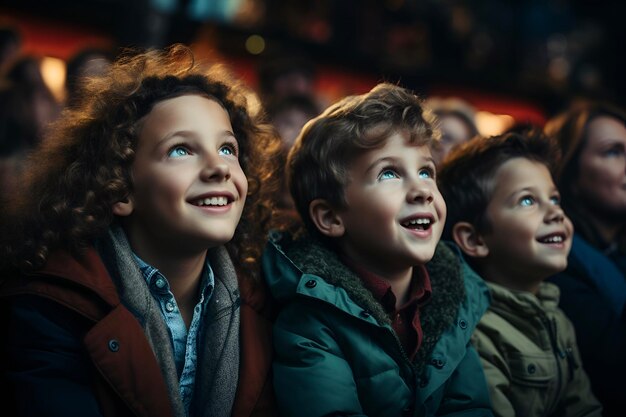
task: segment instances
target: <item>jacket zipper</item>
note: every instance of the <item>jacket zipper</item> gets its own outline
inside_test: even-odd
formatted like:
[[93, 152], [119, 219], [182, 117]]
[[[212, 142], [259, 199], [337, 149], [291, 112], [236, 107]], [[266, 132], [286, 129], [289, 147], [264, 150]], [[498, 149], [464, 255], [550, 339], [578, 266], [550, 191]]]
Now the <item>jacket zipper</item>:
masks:
[[553, 317], [551, 320], [546, 317], [542, 319], [548, 331], [552, 347], [556, 361], [557, 369], [557, 387], [556, 394], [554, 398], [559, 398], [561, 391], [563, 382], [562, 379], [561, 364], [561, 360], [566, 357], [566, 353], [559, 348], [556, 335], [557, 330], [556, 327], [556, 322]]
[[[417, 395], [416, 392], [419, 384], [417, 384], [416, 377], [417, 370], [416, 366], [412, 363], [403, 347], [399, 338], [393, 329], [380, 324], [374, 324], [366, 321], [367, 324], [383, 330], [391, 334], [391, 335], [395, 341], [400, 353], [403, 360], [408, 366], [411, 372], [411, 376], [410, 380], [413, 387], [412, 391], [414, 396]], [[346, 312], [346, 311], [327, 301], [319, 299], [316, 299], [320, 302], [322, 302], [346, 314], [350, 314]], [[365, 312], [369, 315], [369, 311], [363, 310]], [[415, 403], [415, 398], [413, 398], [412, 403]], [[360, 320], [364, 320], [362, 318], [358, 317]]]
[[388, 328], [387, 330], [391, 333], [394, 338], [403, 358], [405, 362], [409, 365], [414, 375], [416, 371], [416, 368], [408, 356], [408, 355], [403, 347], [399, 338], [394, 330]]
[[574, 358], [573, 349], [572, 347], [567, 347], [565, 351], [567, 358], [568, 365], [569, 369], [569, 382], [573, 381], [574, 377], [574, 373], [576, 369], [578, 369], [579, 366]]
[[416, 401], [417, 395], [417, 390], [420, 386], [419, 382], [416, 375], [417, 374], [417, 370], [415, 366], [409, 358], [398, 336], [395, 331], [391, 328], [386, 328], [387, 331], [391, 333], [395, 340], [400, 352], [402, 357], [406, 364], [408, 364], [411, 373], [410, 378], [411, 384], [413, 388], [411, 391], [412, 397], [410, 404], [414, 405]]

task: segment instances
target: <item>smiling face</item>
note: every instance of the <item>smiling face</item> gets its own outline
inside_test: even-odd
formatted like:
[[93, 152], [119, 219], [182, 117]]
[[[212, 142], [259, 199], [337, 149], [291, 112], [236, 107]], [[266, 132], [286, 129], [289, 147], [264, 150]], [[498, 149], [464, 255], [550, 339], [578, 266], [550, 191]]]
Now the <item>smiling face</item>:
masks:
[[339, 241], [342, 251], [353, 260], [373, 272], [385, 277], [400, 274], [415, 265], [426, 263], [431, 259], [442, 232], [447, 209], [435, 181], [435, 167], [428, 146], [420, 146], [408, 143], [403, 134], [394, 132], [387, 140], [383, 147], [367, 151], [357, 157], [349, 167], [349, 183], [345, 189], [347, 207], [338, 212], [345, 229]]
[[544, 164], [524, 158], [513, 158], [502, 165], [496, 172], [493, 193], [486, 212], [490, 226], [490, 231], [481, 235], [488, 250], [486, 257], [481, 260], [481, 273], [485, 279], [497, 282], [504, 282], [514, 289], [533, 291], [540, 281], [555, 273], [565, 269], [570, 248], [573, 226], [560, 207], [560, 197], [549, 171]]
[[116, 214], [127, 216], [124, 225], [133, 249], [141, 256], [149, 257], [161, 253], [195, 253], [226, 243], [232, 238], [244, 207], [248, 185], [238, 159], [238, 143], [234, 135], [228, 114], [218, 102], [199, 95], [184, 95], [157, 103], [142, 122], [132, 170], [133, 192], [127, 206], [113, 210]]
[[580, 203], [590, 208], [589, 214], [600, 219], [617, 221], [620, 228], [626, 218], [626, 126], [616, 118], [605, 116], [600, 116], [593, 119], [588, 126], [587, 139], [579, 158], [579, 173], [574, 188], [576, 196], [580, 198]]

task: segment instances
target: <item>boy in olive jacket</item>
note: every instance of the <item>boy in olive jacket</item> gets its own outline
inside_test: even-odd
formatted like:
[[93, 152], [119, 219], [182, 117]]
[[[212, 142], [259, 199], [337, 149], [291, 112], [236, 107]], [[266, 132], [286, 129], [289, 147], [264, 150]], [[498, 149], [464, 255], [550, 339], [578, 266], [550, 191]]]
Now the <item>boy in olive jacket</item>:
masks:
[[308, 123], [303, 129], [288, 157], [287, 169], [290, 192], [308, 232], [298, 237], [276, 233], [263, 257], [263, 269], [273, 295], [282, 306], [274, 327], [274, 379], [279, 408], [283, 416], [412, 416], [457, 415], [491, 416], [488, 392], [478, 356], [470, 343], [471, 332], [488, 306], [487, 289], [453, 249], [439, 242], [447, 211], [435, 181], [435, 167], [429, 148], [436, 140], [429, 113], [424, 110], [421, 101], [408, 90], [389, 84], [381, 84], [365, 95], [345, 98]]
[[492, 303], [476, 329], [473, 340], [483, 363], [495, 414], [499, 416], [601, 416], [601, 407], [590, 390], [590, 384], [581, 364], [572, 324], [558, 307], [559, 291], [557, 287], [542, 280], [566, 267], [574, 227], [561, 209], [559, 193], [553, 182], [550, 170], [553, 152], [546, 138], [532, 134], [522, 135], [511, 133], [502, 136], [474, 139], [450, 154], [440, 171], [439, 186], [448, 204], [448, 218], [444, 235], [453, 239], [468, 257], [468, 261], [487, 282], [491, 292]]

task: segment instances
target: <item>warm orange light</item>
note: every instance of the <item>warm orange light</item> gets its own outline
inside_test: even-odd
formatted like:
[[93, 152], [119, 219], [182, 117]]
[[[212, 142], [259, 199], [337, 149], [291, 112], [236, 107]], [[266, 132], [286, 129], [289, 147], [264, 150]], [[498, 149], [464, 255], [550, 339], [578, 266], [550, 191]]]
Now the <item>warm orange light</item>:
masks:
[[480, 111], [476, 113], [475, 119], [478, 131], [483, 136], [492, 136], [501, 134], [509, 128], [513, 126], [515, 119], [509, 115], [495, 114], [485, 111]]
[[44, 81], [55, 97], [59, 101], [63, 101], [65, 94], [65, 87], [66, 67], [65, 62], [61, 59], [50, 57], [45, 57], [41, 60], [40, 69]]

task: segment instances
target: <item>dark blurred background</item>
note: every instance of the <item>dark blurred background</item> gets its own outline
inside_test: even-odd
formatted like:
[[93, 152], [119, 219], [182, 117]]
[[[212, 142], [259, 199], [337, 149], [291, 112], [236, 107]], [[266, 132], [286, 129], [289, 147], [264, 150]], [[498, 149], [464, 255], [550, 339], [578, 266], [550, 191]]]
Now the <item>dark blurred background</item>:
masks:
[[398, 82], [425, 95], [454, 95], [466, 99], [479, 109], [511, 115], [518, 121], [540, 122], [574, 98], [585, 97], [606, 99], [622, 105], [626, 104], [626, 60], [624, 56], [626, 1], [583, 0], [304, 0], [0, 0], [0, 24], [13, 24], [21, 31], [25, 51], [63, 60], [89, 44], [99, 44], [117, 48], [127, 46], [164, 46], [174, 42], [190, 43], [202, 54], [227, 62], [255, 88], [259, 88], [258, 69], [275, 58], [302, 60], [315, 69], [316, 90], [328, 103], [345, 94], [361, 93], [380, 80]]

